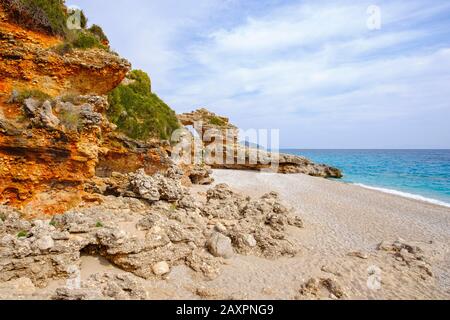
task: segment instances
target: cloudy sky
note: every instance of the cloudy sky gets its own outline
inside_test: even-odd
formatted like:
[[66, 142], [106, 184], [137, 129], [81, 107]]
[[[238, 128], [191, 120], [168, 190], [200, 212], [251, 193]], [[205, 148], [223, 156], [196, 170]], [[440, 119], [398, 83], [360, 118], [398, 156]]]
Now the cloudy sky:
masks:
[[[191, 111], [201, 106], [226, 116], [243, 129], [255, 128], [280, 129], [281, 147], [304, 148], [450, 148], [450, 18], [450, 1], [428, 0], [345, 1], [239, 0], [66, 0], [67, 4], [74, 4], [84, 9], [91, 23], [101, 24], [110, 39], [112, 48], [131, 61], [134, 67], [147, 71], [152, 78], [154, 91], [178, 112]], [[377, 5], [381, 10], [381, 28], [376, 31], [366, 25], [370, 16], [366, 10], [372, 5]]]

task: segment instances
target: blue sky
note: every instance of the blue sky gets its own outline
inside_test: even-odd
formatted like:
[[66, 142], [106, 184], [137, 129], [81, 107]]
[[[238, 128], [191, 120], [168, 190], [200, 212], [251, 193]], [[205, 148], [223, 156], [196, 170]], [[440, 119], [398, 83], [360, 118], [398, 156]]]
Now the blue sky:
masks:
[[[112, 48], [131, 61], [134, 68], [144, 69], [152, 78], [153, 90], [178, 112], [191, 111], [199, 107], [205, 107], [229, 118], [242, 129], [280, 128], [281, 147], [310, 148], [450, 148], [450, 0], [328, 1], [222, 0], [67, 0], [67, 5], [75, 4], [85, 11], [91, 23], [101, 24], [110, 39]], [[376, 4], [381, 10], [381, 30], [369, 30], [367, 8]]]

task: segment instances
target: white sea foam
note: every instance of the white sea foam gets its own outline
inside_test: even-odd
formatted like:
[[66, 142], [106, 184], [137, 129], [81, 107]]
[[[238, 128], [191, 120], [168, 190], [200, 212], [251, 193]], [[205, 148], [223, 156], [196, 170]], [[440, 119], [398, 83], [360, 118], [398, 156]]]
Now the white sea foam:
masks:
[[449, 207], [450, 209], [450, 203], [448, 203], [434, 199], [418, 195], [400, 191], [390, 189], [375, 187], [365, 185], [356, 183], [355, 185], [368, 189], [374, 190], [399, 196], [417, 200], [442, 206]]

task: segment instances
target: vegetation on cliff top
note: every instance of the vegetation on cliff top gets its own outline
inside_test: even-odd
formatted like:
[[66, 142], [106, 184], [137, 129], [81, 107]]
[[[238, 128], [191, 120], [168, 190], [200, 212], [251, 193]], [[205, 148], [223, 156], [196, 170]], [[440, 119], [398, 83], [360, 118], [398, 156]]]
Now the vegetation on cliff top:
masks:
[[12, 19], [16, 22], [29, 28], [55, 35], [64, 36], [67, 31], [66, 20], [67, 22], [67, 16], [64, 4], [64, 0], [2, 0], [2, 3]]
[[225, 126], [227, 123], [221, 118], [217, 116], [214, 116], [210, 118], [209, 121], [210, 124], [218, 126]]
[[[155, 94], [151, 92], [151, 80], [145, 72], [138, 70], [133, 70], [128, 77], [129, 84], [121, 84], [109, 94], [110, 108], [108, 112], [109, 119], [118, 126], [118, 130], [135, 139], [144, 140], [151, 138], [169, 139], [173, 131], [179, 128], [179, 122], [174, 111]], [[87, 19], [83, 12], [79, 12], [80, 19], [79, 24], [80, 29], [69, 28], [71, 24], [74, 25], [74, 21], [70, 20], [74, 16], [74, 12], [67, 8], [64, 0], [2, 0], [1, 4], [14, 22], [26, 28], [60, 37], [65, 41], [52, 49], [62, 55], [66, 54], [75, 48], [85, 49], [94, 48], [108, 49], [108, 39], [100, 26], [94, 24], [89, 29], [87, 25]], [[27, 90], [18, 94], [17, 100], [23, 101], [28, 98], [32, 97], [42, 100], [48, 99], [48, 96], [35, 90]], [[77, 121], [70, 113], [64, 116], [68, 125]]]
[[101, 48], [106, 49], [107, 47], [103, 45], [100, 41], [98, 37], [93, 34], [88, 30], [77, 30], [69, 33], [66, 37], [66, 43], [70, 45], [74, 48], [86, 49], [93, 48]]
[[110, 120], [117, 125], [119, 130], [134, 139], [145, 140], [152, 138], [169, 139], [174, 130], [179, 129], [179, 123], [174, 111], [157, 96], [151, 92], [151, 82], [149, 77], [145, 72], [138, 70], [133, 70], [128, 77], [131, 83], [120, 85], [109, 94], [109, 99], [110, 107], [108, 111], [108, 116]]
[[68, 29], [67, 22], [70, 17], [71, 12], [65, 6], [65, 0], [2, 0], [3, 5], [8, 13], [11, 19], [17, 23], [31, 29], [62, 37], [65, 42], [56, 48], [57, 52], [63, 54], [68, 52], [74, 48], [86, 49], [91, 48], [98, 48], [107, 49], [109, 41], [101, 27], [95, 24], [87, 30], [87, 19], [83, 11], [79, 12], [79, 25], [82, 29]]

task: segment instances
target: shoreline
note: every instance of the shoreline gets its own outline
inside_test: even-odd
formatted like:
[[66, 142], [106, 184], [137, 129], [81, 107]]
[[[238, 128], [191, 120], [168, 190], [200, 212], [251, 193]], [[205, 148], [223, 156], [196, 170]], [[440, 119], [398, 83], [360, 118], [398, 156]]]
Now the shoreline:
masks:
[[[393, 189], [378, 187], [367, 185], [360, 183], [356, 183], [348, 182], [352, 185], [358, 186], [365, 189], [381, 192], [381, 193], [393, 195], [408, 199], [415, 200], [424, 203], [431, 204], [447, 208], [450, 208], [450, 203], [439, 200], [432, 198], [426, 197], [421, 195], [397, 190]], [[341, 183], [346, 183], [345, 181]]]

